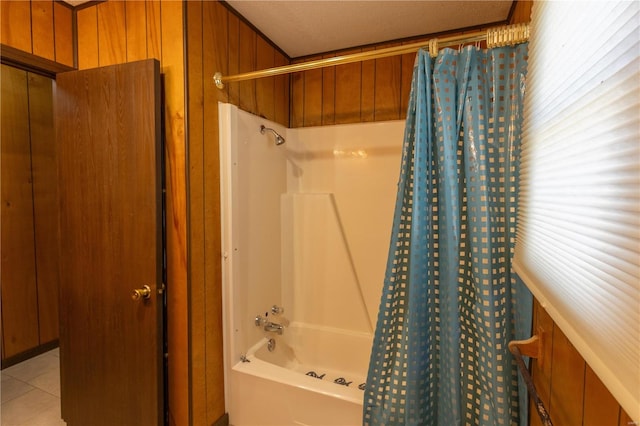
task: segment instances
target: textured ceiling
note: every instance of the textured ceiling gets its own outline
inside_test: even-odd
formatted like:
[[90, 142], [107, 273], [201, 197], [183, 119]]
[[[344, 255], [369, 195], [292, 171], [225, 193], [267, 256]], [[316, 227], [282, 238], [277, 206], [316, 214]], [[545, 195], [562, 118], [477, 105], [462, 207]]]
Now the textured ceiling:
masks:
[[[277, 0], [225, 0], [229, 5], [285, 52], [289, 57], [294, 58], [382, 42], [496, 23], [507, 21], [513, 1], [502, 0], [494, 1], [466, 1], [452, 0], [442, 1], [420, 0]], [[79, 6], [89, 0], [63, 0], [73, 6]]]
[[507, 20], [513, 1], [430, 1], [420, 0], [408, 1], [398, 0], [340, 1], [318, 0], [227, 0], [228, 4], [292, 58], [387, 41], [501, 22]]

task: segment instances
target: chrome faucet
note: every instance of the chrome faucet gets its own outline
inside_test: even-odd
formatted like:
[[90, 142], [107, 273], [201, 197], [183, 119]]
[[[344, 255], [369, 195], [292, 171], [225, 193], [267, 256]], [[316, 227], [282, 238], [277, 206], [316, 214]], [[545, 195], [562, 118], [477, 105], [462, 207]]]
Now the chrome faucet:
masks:
[[272, 322], [267, 320], [267, 318], [260, 315], [255, 316], [255, 325], [259, 327], [262, 326], [265, 332], [275, 332], [279, 335], [283, 335], [284, 326], [280, 324]]
[[282, 335], [284, 328], [285, 327], [280, 324], [279, 324], [271, 322], [266, 322], [264, 325], [264, 330], [268, 332], [276, 332], [278, 335]]

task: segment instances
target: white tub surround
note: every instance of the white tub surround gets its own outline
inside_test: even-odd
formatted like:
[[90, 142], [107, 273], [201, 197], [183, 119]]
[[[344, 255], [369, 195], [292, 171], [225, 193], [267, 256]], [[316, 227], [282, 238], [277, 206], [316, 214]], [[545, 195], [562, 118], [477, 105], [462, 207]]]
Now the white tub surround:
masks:
[[[404, 125], [403, 121], [293, 129], [289, 129], [239, 110], [234, 106], [220, 103], [221, 186], [226, 409], [234, 426], [261, 425], [361, 425], [363, 392], [359, 387], [366, 379], [372, 337], [384, 276], [400, 161]], [[277, 146], [273, 132], [260, 133], [261, 124], [273, 129], [287, 141]], [[270, 312], [273, 305], [285, 308], [282, 314]], [[264, 319], [256, 327], [257, 314]], [[276, 349], [269, 352], [269, 339]]]

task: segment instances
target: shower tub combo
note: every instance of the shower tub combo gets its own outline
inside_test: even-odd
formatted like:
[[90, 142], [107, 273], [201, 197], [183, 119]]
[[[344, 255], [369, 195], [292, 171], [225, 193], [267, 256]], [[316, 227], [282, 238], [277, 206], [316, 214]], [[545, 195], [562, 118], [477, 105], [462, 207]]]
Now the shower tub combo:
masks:
[[364, 387], [387, 252], [388, 234], [391, 225], [402, 139], [403, 122], [395, 122], [297, 129], [289, 129], [239, 110], [233, 105], [220, 104], [221, 197], [222, 204], [225, 394], [226, 409], [234, 426], [261, 425], [361, 425]]

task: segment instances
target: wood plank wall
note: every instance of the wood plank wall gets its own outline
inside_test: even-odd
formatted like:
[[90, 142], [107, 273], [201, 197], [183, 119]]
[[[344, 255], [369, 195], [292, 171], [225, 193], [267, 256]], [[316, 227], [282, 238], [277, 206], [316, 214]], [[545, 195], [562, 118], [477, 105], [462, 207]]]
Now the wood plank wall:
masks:
[[192, 370], [207, 372], [193, 377], [193, 424], [213, 424], [225, 415], [223, 379], [222, 312], [221, 278], [219, 173], [218, 102], [232, 103], [247, 111], [287, 126], [289, 115], [289, 76], [282, 76], [231, 84], [221, 91], [214, 85], [212, 77], [217, 70], [225, 75], [287, 64], [289, 59], [220, 2], [200, 1], [188, 1], [187, 6], [188, 132], [189, 136], [189, 206], [190, 240], [189, 244], [190, 276], [190, 310], [192, 329], [191, 352]]
[[2, 124], [1, 150], [2, 166], [2, 267], [2, 366], [7, 366], [52, 345], [58, 344], [58, 292], [57, 197], [54, 142], [52, 138], [53, 126], [52, 81], [48, 78], [2, 64]]
[[[172, 424], [189, 424], [190, 401], [188, 333], [189, 329], [187, 273], [186, 161], [184, 40], [183, 1], [110, 1], [75, 10], [58, 1], [17, 1], [3, 0], [0, 4], [2, 26], [0, 41], [3, 45], [27, 53], [17, 60], [46, 69], [50, 64], [40, 60], [41, 58], [70, 67], [82, 69], [150, 58], [160, 60], [164, 80], [167, 181], [167, 240], [168, 282], [173, 286], [168, 293], [169, 316], [169, 350], [171, 357], [169, 376], [169, 408]], [[63, 67], [56, 67], [48, 71], [59, 71]], [[200, 372], [192, 372], [194, 377], [200, 376]]]
[[72, 8], [64, 3], [51, 0], [45, 1], [10, 1], [2, 0], [0, 4], [1, 25], [0, 40], [2, 44], [70, 67], [74, 67], [73, 24], [73, 17]]
[[[290, 127], [301, 127], [405, 119], [411, 83], [415, 53], [295, 73], [291, 75], [291, 106]], [[433, 34], [403, 42], [393, 42], [353, 49], [326, 53], [322, 55], [300, 59], [295, 59], [293, 63], [309, 61], [328, 57], [386, 48], [394, 46], [428, 40], [441, 34]], [[529, 22], [532, 1], [521, 0], [516, 3], [511, 15], [510, 21], [501, 24], [512, 23]], [[446, 33], [446, 35], [462, 34], [466, 31]]]
[[[167, 89], [167, 152], [172, 201], [169, 218], [172, 251], [170, 255], [171, 281], [176, 283], [170, 302], [173, 313], [173, 339], [170, 407], [173, 425], [188, 417], [190, 425], [211, 424], [223, 414], [221, 319], [218, 186], [219, 182], [217, 101], [228, 102], [289, 127], [313, 126], [405, 118], [414, 54], [328, 68], [272, 78], [231, 84], [221, 92], [210, 81], [214, 71], [229, 74], [287, 64], [289, 60], [234, 14], [217, 2], [199, 1], [180, 2], [147, 0], [143, 2], [106, 2], [78, 11], [78, 66], [82, 68], [153, 57], [161, 61]], [[552, 336], [547, 362], [539, 369], [534, 361], [532, 368], [536, 384], [543, 394], [559, 424], [628, 424], [631, 420], [603, 391], [602, 385], [543, 310], [536, 306], [534, 317]], [[51, 59], [50, 39], [54, 41], [53, 60], [73, 66], [72, 13], [66, 6], [54, 1], [2, 1], [2, 44]], [[528, 22], [533, 1], [519, 0], [509, 23]], [[577, 382], [574, 401], [566, 402], [565, 389]], [[187, 204], [189, 208], [189, 240], [187, 244]], [[190, 294], [185, 283], [188, 266]], [[322, 57], [334, 56], [339, 52], [327, 52]], [[41, 35], [49, 33], [53, 25], [54, 37]], [[390, 43], [365, 49], [389, 47]], [[533, 413], [530, 424], [538, 424]], [[188, 114], [185, 128], [185, 99]], [[188, 188], [186, 181], [186, 166], [189, 172]], [[187, 328], [192, 335], [187, 343]], [[352, 53], [361, 49], [338, 53]]]
[[[535, 386], [555, 425], [578, 426], [625, 426], [633, 424], [632, 420], [621, 407], [557, 325], [539, 303], [535, 300], [533, 330], [543, 330], [545, 342], [542, 361], [532, 360], [531, 370]], [[530, 406], [530, 426], [537, 426], [542, 424], [532, 403]]]
[[184, 6], [182, 1], [149, 1], [107, 1], [77, 11], [77, 52], [78, 68], [83, 69], [151, 58], [159, 59], [164, 83], [165, 154], [167, 248], [167, 293], [169, 361], [169, 400], [170, 424], [189, 424], [191, 396], [190, 373], [195, 377], [202, 372], [189, 372], [189, 345], [187, 231], [186, 167], [187, 149], [185, 122], [185, 98]]

